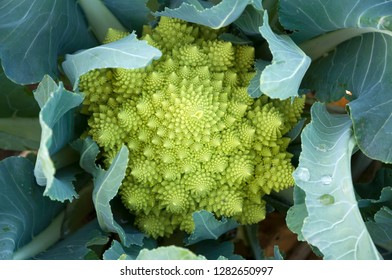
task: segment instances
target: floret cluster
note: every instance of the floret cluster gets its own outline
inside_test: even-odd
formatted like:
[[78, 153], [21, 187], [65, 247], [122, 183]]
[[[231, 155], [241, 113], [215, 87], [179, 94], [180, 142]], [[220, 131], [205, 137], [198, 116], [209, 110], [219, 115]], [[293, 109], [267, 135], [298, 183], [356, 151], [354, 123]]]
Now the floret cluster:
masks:
[[[146, 29], [143, 39], [164, 53], [161, 58], [144, 69], [104, 69], [91, 71], [81, 77], [79, 88], [85, 93], [84, 112], [90, 115], [88, 132], [101, 148], [106, 164], [110, 163], [124, 143], [130, 151], [128, 168], [119, 193], [124, 204], [135, 217], [135, 224], [144, 232], [152, 237], [169, 236], [177, 229], [190, 233], [195, 229], [191, 214], [202, 209], [212, 212], [218, 217], [232, 217], [242, 224], [255, 224], [265, 218], [265, 203], [262, 199], [263, 195], [293, 186], [291, 155], [286, 150], [290, 141], [285, 135], [299, 121], [304, 104], [304, 98], [282, 101], [272, 100], [265, 96], [255, 99], [250, 98], [247, 92], [249, 81], [254, 75], [254, 48], [246, 45], [237, 45], [218, 39], [222, 30], [216, 30], [163, 16], [155, 29]], [[119, 39], [128, 34], [112, 31], [108, 33], [107, 42]]]

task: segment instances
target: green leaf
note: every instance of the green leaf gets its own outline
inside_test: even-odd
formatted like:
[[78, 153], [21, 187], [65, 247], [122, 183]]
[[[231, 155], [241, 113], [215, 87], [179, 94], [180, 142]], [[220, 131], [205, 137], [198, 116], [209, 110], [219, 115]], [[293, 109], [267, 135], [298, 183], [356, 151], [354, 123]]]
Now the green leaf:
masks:
[[[47, 228], [62, 209], [63, 205], [52, 201], [46, 197], [42, 196], [42, 188], [36, 184], [33, 172], [34, 167], [31, 161], [25, 158], [19, 157], [9, 157], [0, 162], [0, 259], [13, 259], [15, 252], [32, 243], [38, 234]], [[60, 238], [60, 233], [61, 219], [59, 227], [46, 236], [45, 242], [35, 243], [27, 252], [26, 249], [22, 255], [19, 251], [19, 256], [23, 255], [29, 258], [46, 249]]]
[[392, 251], [392, 210], [387, 207], [383, 207], [376, 213], [374, 217], [374, 221], [369, 221], [365, 223], [376, 245], [389, 251]]
[[7, 78], [4, 73], [2, 68], [0, 68], [0, 100], [2, 100], [0, 103], [0, 148], [7, 150], [36, 150], [39, 146], [41, 132], [38, 120], [39, 108], [37, 103], [34, 99], [32, 92], [28, 88], [14, 83]]
[[16, 150], [20, 151], [27, 150], [38, 150], [40, 143], [41, 130], [38, 118], [28, 118], [12, 117], [10, 118], [0, 118], [0, 148], [7, 150]]
[[146, 239], [143, 245], [144, 246], [132, 245], [128, 247], [123, 246], [122, 244], [115, 240], [113, 240], [113, 241], [110, 248], [104, 252], [103, 257], [104, 260], [136, 260], [137, 257], [142, 249], [152, 249], [156, 247], [156, 243], [154, 240], [150, 239]]
[[390, 142], [392, 127], [392, 92], [390, 87], [392, 72], [392, 36], [376, 33], [371, 33], [352, 39], [341, 45], [331, 54], [313, 63], [304, 80], [302, 86], [316, 91], [317, 99], [324, 101], [336, 101], [344, 96], [351, 101], [348, 105], [350, 110], [350, 116], [353, 122], [355, 137], [362, 152], [370, 158], [390, 163], [392, 159], [392, 148]]
[[103, 245], [108, 243], [109, 238], [101, 230], [96, 220], [92, 220], [94, 221], [88, 223], [80, 229], [68, 236], [64, 239], [57, 243], [46, 251], [34, 257], [34, 259], [43, 260], [81, 260], [86, 259], [87, 256], [93, 252], [89, 247], [96, 245]]
[[203, 256], [197, 255], [185, 248], [179, 247], [173, 246], [166, 246], [168, 247], [163, 246], [156, 249], [152, 249], [152, 250], [145, 249], [141, 250], [137, 258], [135, 259], [140, 260], [205, 260], [207, 259]]
[[76, 170], [71, 170], [60, 172], [56, 166], [66, 165], [65, 162], [74, 160], [71, 151], [61, 154], [57, 158], [59, 162], [55, 162], [56, 153], [60, 152], [74, 137], [73, 133], [74, 129], [75, 112], [75, 108], [80, 105], [83, 100], [83, 96], [66, 90], [61, 82], [57, 85], [49, 76], [45, 76], [35, 92], [35, 97], [41, 108], [39, 119], [42, 131], [40, 147], [38, 151], [37, 160], [34, 172], [38, 184], [42, 186], [46, 186], [44, 194], [54, 200], [64, 201], [68, 200], [72, 201], [77, 196], [72, 183], [77, 172]]
[[151, 12], [147, 5], [148, 0], [131, 1], [127, 0], [103, 0], [104, 3], [122, 24], [126, 28], [131, 31], [134, 30], [140, 35], [142, 31], [143, 25], [148, 24], [148, 16]]
[[0, 66], [0, 98], [3, 102], [0, 102], [0, 118], [19, 117], [26, 117], [31, 118], [38, 117], [39, 111], [39, 107], [35, 100], [33, 95], [31, 91], [27, 87], [16, 84], [9, 80], [4, 73], [2, 68]]
[[146, 41], [138, 40], [134, 32], [128, 36], [124, 38], [114, 42], [89, 49], [70, 55], [66, 55], [66, 59], [62, 64], [64, 70], [76, 90], [78, 83], [79, 77], [84, 74], [93, 69], [112, 68], [123, 68], [132, 69], [145, 67], [150, 64], [152, 60], [160, 58], [162, 54], [159, 50], [149, 45]]
[[243, 226], [243, 229], [250, 247], [251, 247], [252, 252], [255, 260], [261, 260], [265, 259], [265, 256], [260, 243], [259, 228], [259, 224], [254, 224], [250, 225], [247, 225]]
[[295, 31], [292, 37], [297, 41], [303, 41], [322, 34], [335, 30], [351, 28], [360, 29], [369, 29], [373, 31], [392, 31], [392, 2], [383, 0], [361, 1], [353, 0], [349, 0], [337, 2], [325, 1], [316, 1], [298, 0], [280, 0], [280, 20], [282, 24], [286, 29]]
[[98, 145], [93, 141], [91, 137], [88, 137], [84, 139], [78, 139], [71, 143], [71, 146], [80, 153], [80, 157], [79, 164], [84, 170], [90, 174], [95, 178], [99, 175], [100, 172], [102, 172], [102, 169], [95, 164], [96, 158], [100, 151]]
[[302, 79], [310, 64], [311, 60], [292, 40], [288, 35], [276, 35], [271, 29], [268, 23], [268, 14], [265, 10], [264, 15], [263, 24], [260, 28], [260, 32], [267, 41], [273, 57], [271, 64], [265, 67], [260, 76], [260, 91], [270, 97], [275, 98], [284, 99], [297, 96]]
[[256, 60], [255, 65], [256, 73], [254, 77], [252, 78], [248, 87], [247, 91], [250, 97], [254, 98], [258, 98], [259, 97], [263, 94], [260, 89], [260, 81], [261, 75], [263, 71], [270, 63], [270, 62], [262, 60]]
[[231, 260], [243, 260], [243, 259], [240, 255], [234, 254], [235, 247], [233, 242], [229, 241], [224, 242], [220, 242], [216, 240], [206, 240], [200, 242], [196, 244], [195, 248], [192, 248], [194, 253], [205, 257], [209, 260], [217, 260], [223, 257], [223, 258]]
[[305, 241], [305, 239], [302, 233], [302, 230], [304, 223], [305, 218], [308, 216], [306, 205], [303, 203], [301, 204], [296, 204], [291, 207], [287, 212], [286, 217], [286, 222], [288, 227], [293, 233], [297, 234], [297, 239], [300, 241]]
[[164, 11], [155, 13], [156, 16], [165, 16], [169, 17], [178, 18], [190, 22], [210, 27], [214, 29], [218, 29], [227, 26], [236, 20], [242, 13], [246, 7], [250, 2], [249, 0], [224, 0], [216, 5], [210, 8], [197, 7], [193, 5], [184, 2], [181, 6], [175, 9], [171, 9], [167, 8]]
[[193, 218], [195, 225], [195, 229], [191, 235], [187, 237], [184, 241], [186, 245], [191, 245], [203, 240], [210, 239], [216, 239], [224, 233], [237, 227], [238, 227], [238, 223], [232, 219], [228, 219], [224, 217], [219, 221], [215, 218], [213, 214], [204, 210], [203, 210], [193, 213]]
[[114, 159], [111, 165], [107, 171], [101, 170], [94, 180], [93, 200], [97, 214], [97, 218], [101, 228], [105, 231], [118, 233], [122, 241], [126, 246], [130, 245], [125, 232], [121, 226], [115, 221], [110, 206], [110, 202], [117, 193], [125, 174], [128, 162], [128, 150], [124, 145]]
[[245, 9], [243, 13], [241, 15], [234, 23], [235, 27], [236, 26], [243, 32], [247, 35], [254, 36], [260, 36], [260, 32], [259, 29], [262, 24], [263, 24], [263, 10], [259, 10], [257, 9], [253, 6], [252, 5], [248, 5]]
[[379, 210], [380, 208], [384, 206], [392, 209], [392, 187], [386, 187], [381, 190], [380, 198], [376, 199], [362, 199], [358, 201], [358, 204], [360, 208], [371, 208], [371, 210], [375, 212]]
[[293, 194], [294, 204], [287, 212], [286, 217], [286, 223], [288, 227], [293, 233], [297, 234], [297, 239], [300, 241], [305, 241], [305, 239], [302, 234], [302, 230], [305, 218], [308, 216], [307, 209], [305, 203], [305, 198], [306, 196], [304, 191], [297, 186], [294, 186], [294, 190]]
[[102, 169], [94, 163], [99, 151], [98, 145], [89, 137], [85, 139], [76, 141], [72, 146], [80, 153], [80, 166], [86, 171], [90, 173], [93, 177], [94, 184], [93, 195], [93, 200], [99, 224], [104, 231], [117, 233], [125, 246], [129, 246], [132, 244], [141, 245], [144, 235], [141, 234], [132, 229], [126, 231], [120, 224], [115, 221], [111, 207], [110, 202], [116, 195], [124, 177], [128, 162], [128, 150], [124, 145], [120, 150], [114, 159], [111, 165], [107, 171]]
[[358, 200], [358, 205], [365, 220], [373, 219], [375, 214], [383, 207], [387, 207], [392, 209], [392, 170], [388, 168], [382, 168], [378, 170], [374, 179], [372, 182], [365, 184], [359, 184], [355, 185], [356, 192], [361, 199]]
[[[386, 187], [392, 187], [392, 168], [382, 168], [377, 171], [373, 180], [368, 183], [356, 184], [355, 187], [357, 194], [362, 198], [366, 200], [379, 200], [382, 190]], [[359, 200], [359, 204], [364, 207], [369, 204], [367, 201], [365, 206], [361, 200]]]
[[58, 57], [67, 53], [73, 52], [82, 48], [87, 48], [96, 44], [96, 41], [88, 31], [84, 18], [75, 0], [54, 1], [50, 0], [42, 0], [40, 1], [8, 1], [2, 4], [0, 22], [0, 56], [5, 73], [11, 80], [19, 84], [31, 84], [39, 82], [46, 74], [56, 78], [58, 72], [57, 61]]
[[283, 257], [282, 253], [277, 245], [274, 245], [273, 252], [274, 250], [274, 259], [277, 260], [284, 260], [284, 255]]
[[355, 141], [352, 131], [352, 124], [347, 115], [330, 115], [324, 106], [316, 102], [312, 107], [312, 122], [304, 130], [302, 134], [302, 152], [300, 156], [298, 167], [293, 174], [296, 184], [306, 193], [305, 202], [308, 214], [304, 221], [302, 233], [305, 240], [319, 249], [326, 259], [380, 259], [381, 257], [372, 241], [359, 211], [351, 179], [350, 160], [355, 145]]

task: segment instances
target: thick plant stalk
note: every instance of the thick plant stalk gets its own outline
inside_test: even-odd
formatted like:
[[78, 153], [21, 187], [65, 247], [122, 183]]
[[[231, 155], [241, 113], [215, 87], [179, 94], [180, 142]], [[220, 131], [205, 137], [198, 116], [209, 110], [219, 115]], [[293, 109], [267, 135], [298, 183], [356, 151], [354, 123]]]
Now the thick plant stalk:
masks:
[[104, 4], [101, 0], [79, 0], [78, 2], [80, 6], [85, 14], [92, 31], [96, 37], [100, 41], [102, 44], [107, 33], [109, 28], [111, 28], [123, 31], [128, 31], [118, 20]]
[[39, 234], [33, 238], [31, 242], [26, 245], [15, 252], [13, 258], [15, 260], [27, 260], [32, 258], [38, 254], [46, 250], [60, 240], [61, 236], [61, 230], [64, 217], [66, 211], [62, 211], [53, 221], [48, 227]]

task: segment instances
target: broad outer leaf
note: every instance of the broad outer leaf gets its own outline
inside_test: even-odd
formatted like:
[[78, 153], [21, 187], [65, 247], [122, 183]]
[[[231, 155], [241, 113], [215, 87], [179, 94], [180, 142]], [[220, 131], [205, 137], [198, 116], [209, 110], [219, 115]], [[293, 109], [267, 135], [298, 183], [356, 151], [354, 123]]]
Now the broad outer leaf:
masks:
[[215, 218], [213, 214], [204, 210], [203, 210], [193, 213], [193, 218], [195, 225], [195, 229], [191, 235], [187, 237], [184, 241], [186, 245], [191, 245], [203, 240], [212, 239], [216, 239], [220, 236], [228, 231], [238, 227], [238, 223], [232, 219], [228, 219], [224, 217], [219, 221]]
[[391, 88], [392, 66], [392, 36], [378, 33], [370, 33], [352, 39], [341, 45], [331, 54], [313, 63], [304, 79], [302, 86], [316, 91], [316, 96], [323, 101], [335, 101], [345, 96], [352, 101], [348, 104], [350, 111], [350, 116], [353, 122], [355, 137], [362, 152], [370, 158], [389, 163], [392, 163], [392, 147], [391, 143], [392, 131], [392, 92]]
[[297, 42], [301, 42], [316, 36], [335, 30], [347, 28], [370, 28], [381, 31], [392, 32], [392, 2], [383, 0], [365, 0], [360, 1], [356, 0], [334, 1], [295, 0], [279, 0], [280, 8], [279, 12], [281, 24], [287, 29], [295, 31], [292, 37]]
[[266, 10], [264, 13], [263, 24], [260, 28], [260, 32], [267, 41], [273, 57], [271, 65], [266, 66], [262, 72], [260, 78], [260, 91], [270, 97], [275, 98], [284, 99], [297, 96], [302, 79], [310, 64], [311, 60], [292, 40], [288, 35], [276, 35], [271, 29], [268, 23], [268, 14]]
[[38, 184], [42, 186], [46, 186], [44, 194], [54, 200], [64, 201], [68, 200], [72, 201], [77, 196], [72, 183], [77, 172], [70, 172], [60, 173], [56, 168], [52, 158], [56, 153], [67, 145], [73, 139], [74, 123], [74, 109], [82, 103], [83, 99], [82, 94], [77, 94], [66, 90], [61, 82], [58, 86], [48, 75], [43, 80], [39, 85], [35, 93], [35, 97], [41, 108], [39, 119], [42, 131], [40, 147], [38, 151], [37, 160], [34, 172]]
[[85, 20], [75, 0], [63, 0], [59, 1], [47, 0], [36, 0], [32, 1], [22, 0], [3, 1], [0, 5], [1, 12], [0, 23], [0, 57], [6, 75], [13, 81], [19, 84], [31, 84], [39, 82], [46, 74], [56, 78], [58, 72], [57, 61], [59, 56], [84, 48], [88, 48], [96, 45], [96, 41], [89, 32]]
[[203, 256], [197, 255], [185, 248], [175, 246], [171, 245], [166, 247], [162, 246], [155, 249], [150, 250], [146, 249], [141, 250], [137, 258], [135, 259], [140, 260], [205, 260], [207, 259]]
[[194, 23], [207, 26], [214, 29], [218, 29], [227, 26], [236, 20], [242, 13], [250, 2], [250, 0], [224, 0], [216, 5], [210, 8], [205, 9], [201, 9], [193, 5], [187, 3], [183, 3], [179, 8], [173, 9], [166, 8], [164, 11], [155, 13], [156, 16], [164, 16], [182, 19], [183, 20]]
[[43, 189], [36, 184], [33, 172], [34, 167], [31, 161], [25, 158], [19, 157], [9, 157], [0, 162], [0, 255], [0, 259], [12, 259], [15, 251], [32, 241], [33, 238], [47, 227], [61, 210], [64, 205], [52, 201], [46, 197], [41, 196]]
[[162, 54], [159, 50], [149, 45], [146, 41], [138, 40], [134, 32], [128, 36], [117, 41], [92, 48], [70, 55], [66, 55], [66, 58], [62, 65], [65, 72], [76, 90], [79, 79], [79, 77], [91, 70], [106, 68], [121, 68], [132, 69], [145, 67], [150, 64], [152, 60], [160, 58]]
[[312, 107], [312, 122], [304, 130], [302, 134], [302, 152], [300, 156], [298, 167], [293, 174], [296, 183], [306, 194], [305, 203], [308, 214], [304, 221], [302, 232], [305, 240], [319, 249], [326, 259], [377, 259], [381, 258], [369, 234], [359, 211], [351, 179], [350, 161], [355, 142], [352, 131], [350, 119], [345, 115], [330, 115], [321, 103], [315, 103]]

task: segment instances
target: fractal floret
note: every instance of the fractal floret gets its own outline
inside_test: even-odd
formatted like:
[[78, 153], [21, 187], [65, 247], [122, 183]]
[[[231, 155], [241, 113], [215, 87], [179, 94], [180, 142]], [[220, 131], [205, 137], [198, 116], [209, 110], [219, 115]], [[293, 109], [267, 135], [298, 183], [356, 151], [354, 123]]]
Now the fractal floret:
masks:
[[[272, 100], [265, 96], [256, 99], [250, 98], [246, 90], [250, 80], [254, 75], [254, 47], [236, 44], [218, 39], [221, 31], [163, 16], [155, 29], [145, 29], [143, 37], [148, 43], [162, 51], [162, 57], [144, 69], [108, 69], [94, 70], [82, 76], [79, 87], [85, 93], [84, 112], [90, 115], [88, 134], [100, 145], [105, 162], [108, 166], [124, 143], [130, 151], [128, 169], [119, 191], [123, 203], [135, 217], [135, 224], [148, 235], [154, 238], [171, 235], [177, 228], [190, 233], [194, 230], [193, 213], [202, 209], [214, 213], [217, 218], [230, 217], [242, 224], [254, 224], [265, 218], [265, 203], [261, 198], [272, 191], [279, 191], [293, 185], [291, 155], [286, 150], [290, 141], [285, 135], [299, 120], [304, 104], [304, 98], [282, 101]], [[127, 35], [112, 30], [108, 34], [106, 42], [113, 41]]]

